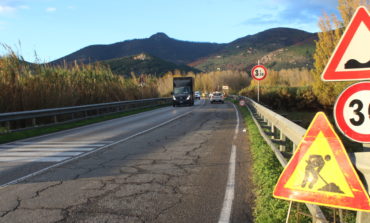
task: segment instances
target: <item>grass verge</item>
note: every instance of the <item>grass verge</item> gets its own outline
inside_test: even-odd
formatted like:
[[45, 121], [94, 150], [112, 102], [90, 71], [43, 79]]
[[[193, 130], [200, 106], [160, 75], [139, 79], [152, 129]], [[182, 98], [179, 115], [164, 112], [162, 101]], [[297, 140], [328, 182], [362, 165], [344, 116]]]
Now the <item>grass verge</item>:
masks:
[[34, 129], [27, 130], [16, 132], [8, 133], [0, 135], [0, 143], [6, 143], [14, 141], [42, 135], [56, 132], [83, 126], [91, 124], [109, 120], [131, 115], [160, 108], [169, 105], [162, 105], [149, 108], [143, 108], [109, 115], [93, 118], [91, 118], [84, 120], [68, 123], [56, 125], [45, 127], [41, 127]]
[[255, 186], [255, 193], [256, 197], [254, 213], [255, 222], [258, 223], [281, 222], [285, 222], [289, 203], [285, 201], [273, 198], [272, 196], [274, 187], [283, 169], [273, 153], [262, 137], [249, 112], [246, 107], [238, 107], [243, 116], [248, 132], [253, 163], [252, 167], [253, 169], [253, 182]]

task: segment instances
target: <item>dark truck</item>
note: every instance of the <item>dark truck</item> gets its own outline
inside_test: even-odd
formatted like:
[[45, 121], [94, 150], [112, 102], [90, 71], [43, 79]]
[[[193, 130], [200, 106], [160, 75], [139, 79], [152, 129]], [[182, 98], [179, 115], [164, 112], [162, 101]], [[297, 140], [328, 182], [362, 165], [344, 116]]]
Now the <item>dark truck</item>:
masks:
[[184, 105], [186, 104], [191, 106], [194, 105], [194, 91], [193, 93], [194, 85], [194, 81], [193, 77], [177, 77], [173, 78], [173, 107], [174, 107], [178, 105]]

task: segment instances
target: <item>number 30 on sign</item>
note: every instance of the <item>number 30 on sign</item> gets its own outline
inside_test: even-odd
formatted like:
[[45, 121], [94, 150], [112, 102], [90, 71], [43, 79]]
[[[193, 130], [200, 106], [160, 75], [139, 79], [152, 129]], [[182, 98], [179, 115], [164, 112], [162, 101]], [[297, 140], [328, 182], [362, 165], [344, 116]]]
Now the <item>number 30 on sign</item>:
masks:
[[338, 127], [342, 132], [345, 135], [352, 140], [363, 143], [370, 143], [370, 82], [361, 82], [352, 85], [343, 91], [337, 100], [334, 109], [334, 115], [336, 123]]

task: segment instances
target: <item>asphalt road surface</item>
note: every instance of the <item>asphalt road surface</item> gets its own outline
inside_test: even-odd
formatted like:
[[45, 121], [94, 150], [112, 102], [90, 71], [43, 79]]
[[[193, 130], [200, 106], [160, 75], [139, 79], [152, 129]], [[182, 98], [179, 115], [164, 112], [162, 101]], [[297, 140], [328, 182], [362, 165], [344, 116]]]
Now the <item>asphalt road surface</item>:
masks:
[[191, 107], [167, 107], [135, 115], [36, 138], [0, 145], [0, 222], [252, 222], [253, 195], [250, 174], [250, 155], [240, 116], [232, 103], [218, 104], [211, 104], [207, 101], [201, 100]]

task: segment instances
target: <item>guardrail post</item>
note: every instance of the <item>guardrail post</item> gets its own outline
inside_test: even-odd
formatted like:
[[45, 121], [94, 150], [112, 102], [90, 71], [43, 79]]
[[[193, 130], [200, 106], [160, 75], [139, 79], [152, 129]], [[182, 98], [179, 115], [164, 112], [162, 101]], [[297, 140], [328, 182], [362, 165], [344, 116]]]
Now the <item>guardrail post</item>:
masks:
[[11, 121], [6, 121], [5, 125], [7, 130], [10, 130], [11, 127], [10, 122]]
[[53, 116], [54, 123], [57, 123], [58, 121], [56, 114], [55, 116]]
[[36, 118], [32, 118], [32, 126], [35, 127], [36, 125]]
[[271, 127], [272, 139], [275, 139], [275, 128], [273, 124], [271, 122]]
[[[352, 154], [349, 154], [352, 162], [357, 167], [360, 173], [361, 172], [365, 179], [365, 182], [368, 183], [370, 182], [370, 169], [367, 164], [370, 157], [370, 144], [363, 144], [363, 146], [364, 152], [360, 152]], [[370, 213], [366, 212], [362, 212], [358, 211], [356, 217], [356, 223], [366, 223], [370, 222]], [[370, 188], [369, 187], [370, 185], [364, 185], [366, 187], [368, 193], [370, 192]]]
[[284, 132], [280, 131], [280, 140], [283, 144], [284, 142], [284, 144], [279, 145], [279, 150], [283, 152], [287, 151], [286, 150], [286, 136], [282, 133]]

